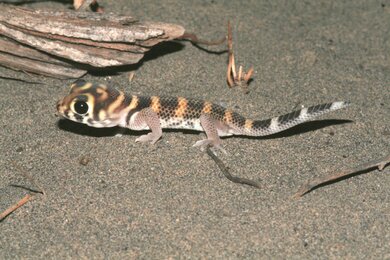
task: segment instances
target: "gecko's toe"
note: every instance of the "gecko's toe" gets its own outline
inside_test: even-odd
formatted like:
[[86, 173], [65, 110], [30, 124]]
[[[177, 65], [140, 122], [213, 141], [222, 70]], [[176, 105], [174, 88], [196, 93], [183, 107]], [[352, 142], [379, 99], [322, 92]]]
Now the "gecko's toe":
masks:
[[203, 152], [209, 145], [213, 151], [220, 151], [224, 153], [225, 154], [227, 154], [226, 150], [222, 147], [220, 143], [215, 142], [214, 140], [208, 139], [203, 139], [205, 140], [200, 140], [196, 142], [193, 146], [194, 147], [200, 147], [200, 148]]
[[142, 143], [146, 142], [150, 142], [151, 144], [155, 144], [159, 139], [161, 137], [157, 137], [152, 133], [148, 133], [148, 134], [140, 136], [141, 137], [136, 138], [135, 142], [142, 142]]
[[208, 139], [203, 139], [205, 140], [200, 140], [196, 142], [193, 146], [194, 147], [200, 147], [202, 149], [203, 147], [203, 149], [209, 145], [212, 144], [212, 140]]

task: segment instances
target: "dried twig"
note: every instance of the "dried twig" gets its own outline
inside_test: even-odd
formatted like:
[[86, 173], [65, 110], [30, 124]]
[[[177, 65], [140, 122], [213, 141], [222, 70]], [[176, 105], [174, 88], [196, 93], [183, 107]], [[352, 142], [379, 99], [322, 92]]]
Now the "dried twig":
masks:
[[198, 38], [196, 34], [192, 33], [184, 33], [183, 35], [177, 38], [177, 40], [188, 40], [194, 44], [199, 44], [211, 46], [212, 45], [219, 45], [226, 41], [226, 37], [224, 37], [218, 40], [211, 41], [200, 39]]
[[0, 222], [10, 214], [20, 207], [22, 206], [29, 201], [32, 197], [31, 195], [27, 194], [25, 197], [21, 199], [18, 203], [10, 207], [0, 214]]
[[235, 183], [238, 183], [247, 185], [252, 186], [258, 188], [260, 188], [260, 184], [252, 180], [231, 175], [228, 169], [224, 164], [213, 152], [210, 148], [209, 145], [206, 150], [208, 155], [213, 159], [219, 168], [225, 176], [227, 178], [231, 181]]
[[386, 165], [390, 163], [390, 155], [389, 155], [379, 160], [375, 160], [340, 172], [334, 173], [330, 175], [324, 177], [320, 177], [311, 181], [309, 181], [298, 190], [298, 192], [293, 197], [298, 198], [309, 192], [319, 186], [328, 183], [336, 181], [342, 178], [348, 177], [363, 171], [370, 170], [377, 168], [382, 171]]
[[45, 191], [44, 190], [27, 172], [14, 161], [11, 161], [12, 165], [19, 170], [22, 175], [38, 188], [38, 190], [30, 189], [28, 190], [35, 192], [40, 193], [44, 195], [45, 195]]
[[228, 58], [227, 77], [227, 82], [230, 87], [238, 86], [242, 87], [245, 91], [246, 94], [248, 91], [248, 85], [251, 78], [254, 72], [254, 68], [252, 67], [245, 73], [242, 66], [240, 64], [239, 69], [237, 74], [234, 55], [233, 48], [232, 29], [229, 21], [228, 24], [228, 37], [227, 35], [228, 42], [227, 40], [229, 59]]
[[135, 72], [134, 71], [130, 71], [132, 72], [129, 72], [128, 77], [128, 81], [131, 83], [133, 80], [135, 76]]

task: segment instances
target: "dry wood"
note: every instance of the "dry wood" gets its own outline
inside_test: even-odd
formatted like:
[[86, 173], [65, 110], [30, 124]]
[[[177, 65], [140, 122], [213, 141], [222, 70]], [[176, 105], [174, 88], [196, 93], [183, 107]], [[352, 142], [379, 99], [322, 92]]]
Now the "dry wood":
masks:
[[[53, 73], [48, 73], [42, 66], [38, 65], [30, 69], [23, 64], [19, 64], [21, 57], [27, 57], [40, 62], [47, 62], [61, 66], [69, 67], [70, 63], [83, 71], [87, 67], [91, 69], [127, 65], [138, 63], [146, 51], [159, 42], [175, 39], [184, 34], [184, 28], [178, 25], [155, 22], [140, 22], [132, 17], [109, 14], [100, 14], [88, 12], [37, 10], [4, 5], [0, 5], [0, 42], [6, 38], [10, 38], [22, 44], [25, 48], [19, 48], [19, 53], [2, 52], [18, 56], [13, 63], [6, 54], [0, 61], [0, 65], [6, 66], [16, 69], [47, 75], [57, 75], [62, 78], [70, 77], [67, 70], [62, 73], [57, 67]], [[28, 47], [47, 53], [50, 56], [34, 53]], [[57, 58], [59, 63], [52, 60]], [[72, 77], [76, 77], [76, 74], [72, 73]]]
[[254, 72], [254, 68], [252, 67], [246, 72], [243, 71], [243, 68], [240, 64], [238, 73], [237, 74], [235, 60], [233, 49], [233, 44], [232, 29], [229, 21], [228, 23], [228, 33], [227, 38], [228, 56], [228, 63], [227, 72], [226, 74], [228, 86], [231, 87], [238, 86], [243, 88], [246, 94], [248, 91], [248, 85], [251, 78]]
[[227, 178], [231, 181], [235, 183], [243, 184], [258, 188], [260, 188], [260, 184], [259, 183], [252, 180], [231, 175], [228, 169], [224, 164], [213, 152], [210, 148], [209, 145], [206, 150], [208, 155], [212, 158], [224, 175]]
[[0, 14], [0, 21], [8, 25], [12, 25], [19, 28], [45, 33], [77, 38], [88, 39], [95, 41], [135, 43], [158, 37], [167, 40], [176, 38], [180, 36], [184, 33], [184, 28], [178, 25], [171, 24], [147, 22], [141, 23], [134, 18], [129, 16], [123, 16], [111, 14], [100, 14], [88, 12], [77, 12], [63, 11], [65, 12], [18, 8], [7, 6], [2, 6], [2, 11]]
[[27, 71], [38, 74], [45, 75], [51, 77], [67, 79], [68, 78], [78, 78], [84, 75], [87, 71], [80, 70], [73, 68], [65, 67], [60, 65], [52, 64], [24, 58], [0, 52], [0, 64], [9, 68], [19, 71]]
[[21, 199], [18, 203], [10, 207], [0, 214], [0, 222], [10, 214], [15, 211], [15, 210], [19, 208], [29, 201], [32, 197], [31, 195], [27, 194], [26, 196]]
[[138, 54], [127, 52], [122, 52], [114, 50], [102, 48], [98, 49], [98, 48], [78, 44], [74, 44], [37, 37], [26, 33], [22, 31], [15, 30], [0, 24], [0, 33], [27, 45], [32, 46], [42, 51], [48, 52], [53, 55], [72, 60], [76, 62], [90, 65], [94, 67], [106, 67], [124, 65], [137, 63], [143, 56], [143, 54]]
[[379, 170], [383, 170], [386, 165], [390, 163], [390, 155], [389, 155], [379, 160], [376, 160], [351, 168], [344, 170], [340, 172], [333, 173], [329, 175], [324, 177], [320, 177], [311, 181], [309, 181], [299, 189], [297, 193], [293, 197], [298, 198], [304, 195], [320, 185], [325, 185], [326, 183], [330, 183], [341, 179], [358, 173], [367, 170], [378, 168]]
[[79, 69], [73, 68], [67, 63], [53, 57], [43, 52], [41, 52], [35, 49], [23, 46], [15, 42], [0, 38], [0, 63], [6, 66], [15, 70], [24, 71], [29, 71], [35, 73], [53, 77], [70, 78], [78, 78], [83, 76], [87, 71]]
[[53, 57], [45, 53], [29, 47], [20, 45], [20, 44], [14, 41], [3, 38], [0, 37], [0, 52], [11, 54], [15, 56], [48, 63], [61, 65], [71, 67], [71, 65], [67, 63]]

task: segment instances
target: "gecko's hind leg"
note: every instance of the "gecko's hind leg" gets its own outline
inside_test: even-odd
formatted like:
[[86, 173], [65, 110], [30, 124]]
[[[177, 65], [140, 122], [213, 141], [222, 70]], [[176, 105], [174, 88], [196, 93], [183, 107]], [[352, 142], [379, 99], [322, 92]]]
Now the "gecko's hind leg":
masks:
[[160, 124], [160, 120], [156, 112], [154, 111], [150, 108], [146, 108], [142, 110], [136, 115], [135, 122], [137, 124], [145, 124], [150, 128], [151, 132], [145, 135], [143, 135], [139, 137], [134, 141], [138, 142], [149, 142], [152, 144], [156, 143], [160, 138], [162, 135], [162, 129]]
[[205, 132], [207, 137], [207, 139], [197, 141], [193, 146], [196, 147], [200, 146], [202, 150], [208, 146], [210, 145], [211, 146], [216, 149], [221, 151], [226, 154], [226, 152], [221, 145], [222, 142], [218, 134], [217, 126], [218, 122], [218, 121], [207, 114], [204, 114], [200, 116], [200, 121], [201, 125]]

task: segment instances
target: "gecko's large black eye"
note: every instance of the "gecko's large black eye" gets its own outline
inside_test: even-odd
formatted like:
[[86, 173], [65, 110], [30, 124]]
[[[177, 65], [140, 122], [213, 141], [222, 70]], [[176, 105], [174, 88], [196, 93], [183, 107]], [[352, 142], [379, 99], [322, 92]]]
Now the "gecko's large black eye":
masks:
[[76, 101], [74, 105], [75, 112], [78, 114], [83, 115], [87, 113], [89, 108], [87, 103], [84, 101]]

